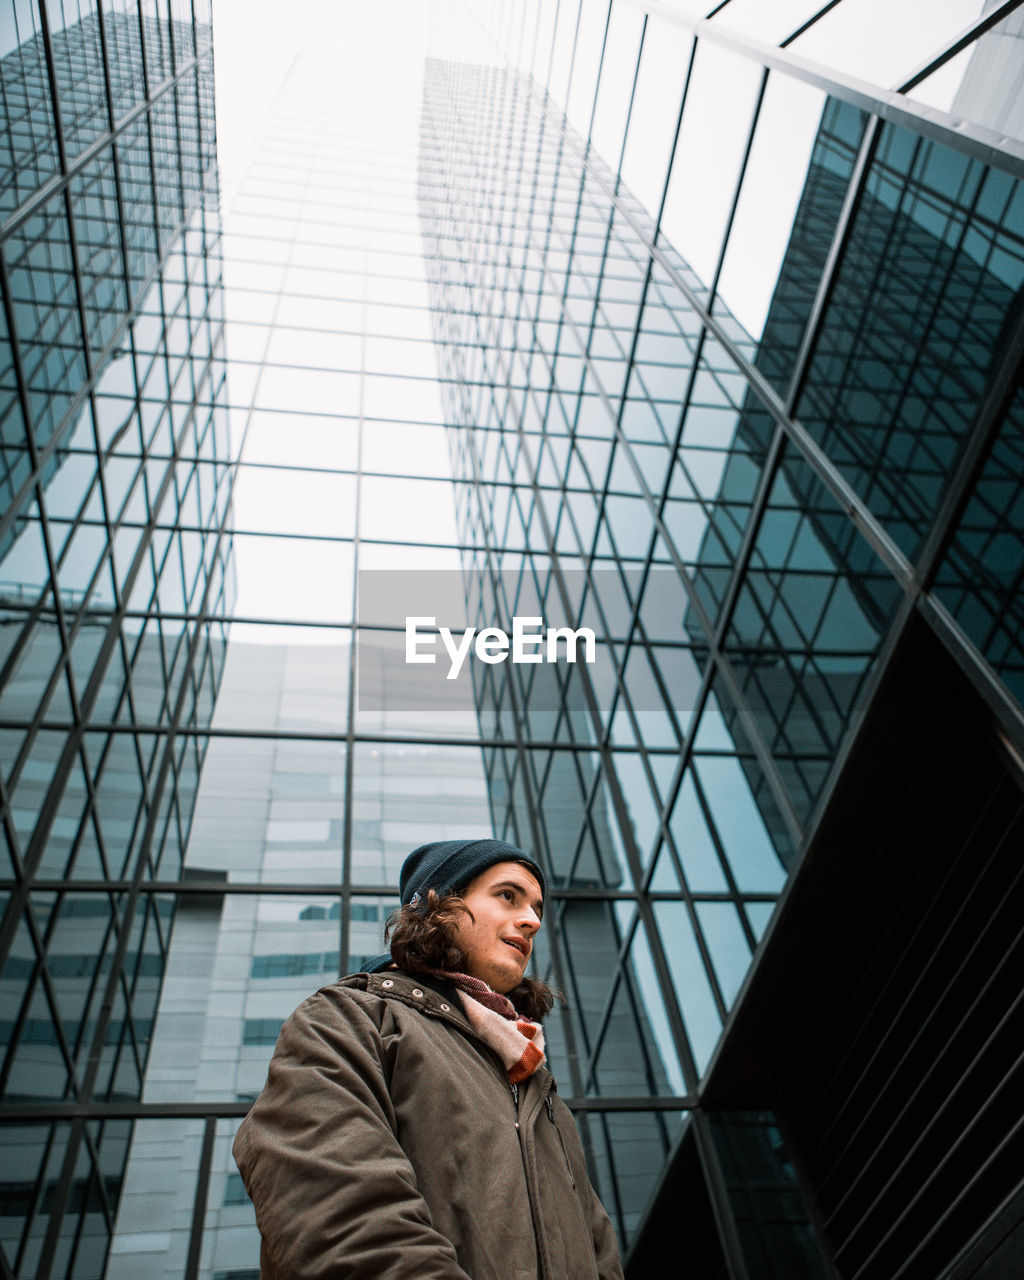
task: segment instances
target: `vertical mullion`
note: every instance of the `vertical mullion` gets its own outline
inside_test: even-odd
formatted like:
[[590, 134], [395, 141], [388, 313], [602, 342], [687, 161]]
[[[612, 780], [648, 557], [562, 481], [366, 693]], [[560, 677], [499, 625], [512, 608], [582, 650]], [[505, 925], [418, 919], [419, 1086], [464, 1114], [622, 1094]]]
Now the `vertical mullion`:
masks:
[[215, 1145], [217, 1118], [209, 1114], [205, 1119], [195, 1195], [194, 1199], [184, 1280], [198, 1280], [202, 1250], [203, 1234]]

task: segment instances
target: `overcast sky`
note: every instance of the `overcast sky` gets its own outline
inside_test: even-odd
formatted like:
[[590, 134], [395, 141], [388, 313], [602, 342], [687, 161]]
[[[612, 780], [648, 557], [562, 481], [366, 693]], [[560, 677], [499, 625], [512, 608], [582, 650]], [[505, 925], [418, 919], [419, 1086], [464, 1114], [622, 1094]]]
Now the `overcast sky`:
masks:
[[309, 45], [336, 55], [340, 63], [374, 61], [381, 74], [400, 74], [401, 65], [411, 57], [422, 57], [430, 5], [422, 0], [390, 0], [386, 3], [357, 3], [352, 0], [287, 0], [286, 20], [282, 20], [282, 6], [255, 3], [251, 0], [213, 0], [217, 120], [220, 160], [229, 182], [297, 54]]

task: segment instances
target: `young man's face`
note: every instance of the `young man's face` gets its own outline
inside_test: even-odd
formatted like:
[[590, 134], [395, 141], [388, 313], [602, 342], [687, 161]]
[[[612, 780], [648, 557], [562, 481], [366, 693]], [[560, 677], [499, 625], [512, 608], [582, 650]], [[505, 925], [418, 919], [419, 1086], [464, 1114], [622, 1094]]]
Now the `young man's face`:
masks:
[[543, 896], [538, 880], [526, 866], [512, 861], [495, 864], [472, 880], [462, 896], [471, 916], [459, 914], [455, 930], [456, 941], [466, 955], [465, 969], [470, 975], [485, 981], [493, 990], [505, 994], [520, 983], [532, 949], [532, 939], [540, 927], [543, 910]]

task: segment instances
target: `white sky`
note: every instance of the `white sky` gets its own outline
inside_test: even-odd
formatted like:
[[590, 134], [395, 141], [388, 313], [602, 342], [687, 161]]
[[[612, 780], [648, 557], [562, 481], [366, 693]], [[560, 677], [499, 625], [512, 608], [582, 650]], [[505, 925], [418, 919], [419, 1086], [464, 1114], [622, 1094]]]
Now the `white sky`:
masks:
[[286, 0], [284, 21], [280, 4], [256, 0], [213, 0], [217, 123], [221, 164], [230, 182], [275, 95], [297, 55], [307, 48], [336, 60], [355, 75], [372, 74], [378, 85], [390, 79], [399, 88], [407, 84], [411, 63], [419, 64], [426, 53], [441, 56], [450, 51], [452, 38], [459, 40], [458, 56], [474, 61], [490, 60], [480, 31], [463, 22], [452, 26], [445, 20], [452, 6], [432, 0]]
[[[223, 187], [229, 201], [255, 133], [298, 52], [309, 46], [364, 76], [369, 71], [378, 83], [392, 77], [397, 89], [408, 86], [425, 52], [444, 55], [455, 37], [463, 44], [478, 35], [468, 13], [489, 20], [507, 14], [513, 26], [520, 22], [523, 7], [500, 0], [474, 0], [451, 27], [445, 19], [457, 6], [432, 0], [289, 0], [285, 22], [278, 7], [247, 0], [213, 0], [219, 149]], [[893, 87], [980, 15], [984, 0], [845, 0], [792, 46], [794, 53], [881, 86]], [[703, 278], [710, 279], [725, 209], [733, 192], [733, 151], [745, 141], [751, 96], [756, 86], [756, 65], [708, 44], [702, 51], [696, 75], [710, 77], [701, 111], [688, 111], [702, 156], [688, 157], [687, 173], [703, 167], [708, 174], [691, 186], [704, 192], [697, 202], [670, 190], [663, 229]], [[731, 262], [721, 287], [724, 299], [751, 334], [758, 336], [815, 134], [816, 118], [807, 88], [776, 75], [770, 121], [763, 121], [762, 138], [779, 129], [778, 161], [787, 171], [778, 184], [792, 192], [792, 199], [768, 201], [776, 222], [762, 226], [761, 253]], [[638, 95], [623, 174], [637, 196], [656, 205], [664, 164], [658, 152], [661, 137], [669, 146], [678, 99], [678, 62], [687, 63], [689, 38], [667, 22], [644, 58], [660, 60], [643, 78], [648, 91]], [[792, 31], [820, 5], [816, 0], [731, 0], [715, 20], [771, 43]], [[914, 96], [947, 108], [969, 55], [964, 55]], [[585, 23], [576, 77], [593, 83], [585, 68], [596, 63], [600, 31]], [[643, 6], [619, 0], [615, 23], [638, 31]], [[700, 0], [667, 0], [664, 7], [694, 14], [706, 7]], [[478, 41], [457, 56], [482, 60], [488, 55]], [[538, 0], [527, 0], [526, 24], [534, 24]], [[736, 139], [730, 134], [729, 103], [737, 120]], [[644, 173], [652, 175], [652, 192], [645, 192]], [[762, 142], [757, 159], [762, 162], [768, 149]], [[654, 87], [664, 79], [664, 94]]]
[[287, 5], [260, 4], [250, 0], [213, 0], [217, 123], [221, 164], [231, 178], [243, 159], [277, 91], [297, 55], [307, 46], [337, 58], [340, 64], [373, 65], [377, 74], [401, 77], [409, 58], [420, 59], [426, 46], [431, 6], [428, 0], [391, 0], [369, 3], [364, 0], [288, 0]]

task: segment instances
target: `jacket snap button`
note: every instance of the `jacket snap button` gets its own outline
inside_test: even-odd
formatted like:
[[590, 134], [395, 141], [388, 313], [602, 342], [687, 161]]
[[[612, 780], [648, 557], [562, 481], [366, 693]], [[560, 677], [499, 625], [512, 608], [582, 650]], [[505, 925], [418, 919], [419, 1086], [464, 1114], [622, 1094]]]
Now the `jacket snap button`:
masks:
[[422, 990], [418, 989], [413, 989], [412, 995], [416, 998], [422, 998], [423, 994]]
[[382, 987], [386, 989], [390, 989], [394, 985], [393, 980], [387, 979], [382, 981]]
[[445, 1003], [441, 1003], [440, 1007], [442, 1011], [450, 1011], [450, 1006]]

